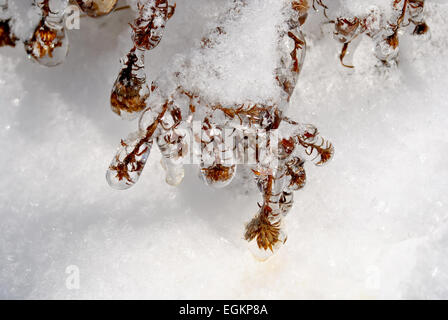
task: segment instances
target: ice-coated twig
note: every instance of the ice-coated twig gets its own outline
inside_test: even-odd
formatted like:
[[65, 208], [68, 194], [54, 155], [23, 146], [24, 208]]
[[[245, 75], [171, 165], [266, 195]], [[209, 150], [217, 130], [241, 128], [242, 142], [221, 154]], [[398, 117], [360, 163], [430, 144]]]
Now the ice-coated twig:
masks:
[[[152, 142], [156, 142], [162, 154], [162, 164], [166, 171], [166, 181], [172, 185], [178, 185], [184, 176], [183, 161], [186, 149], [195, 147], [188, 143], [195, 142], [200, 146], [192, 152], [200, 157], [199, 166], [200, 175], [206, 184], [218, 188], [228, 185], [235, 175], [237, 164], [248, 164], [245, 153], [239, 150], [239, 145], [234, 146], [226, 143], [229, 138], [239, 140], [255, 157], [251, 166], [263, 199], [256, 217], [246, 225], [245, 240], [254, 240], [258, 251], [265, 255], [272, 253], [287, 239], [282, 220], [293, 206], [293, 192], [303, 188], [306, 178], [304, 164], [306, 158], [319, 166], [329, 161], [334, 151], [332, 145], [320, 137], [316, 128], [309, 125], [302, 125], [284, 116], [283, 112], [289, 106], [305, 57], [306, 41], [299, 27], [305, 22], [308, 5], [306, 1], [283, 0], [282, 16], [283, 20], [276, 28], [276, 46], [277, 58], [274, 76], [281, 93], [277, 99], [271, 98], [272, 103], [249, 101], [228, 105], [204, 96], [200, 90], [184, 88], [183, 72], [175, 72], [170, 79], [172, 91], [164, 92], [154, 80], [151, 90], [150, 104], [141, 115], [139, 121], [140, 131], [129, 139], [123, 141], [109, 168], [107, 175], [110, 185], [119, 188], [128, 188], [136, 182], [145, 164]], [[141, 16], [145, 12], [149, 13], [149, 19], [138, 18], [133, 29], [136, 48], [151, 49], [160, 42], [159, 28], [152, 31], [151, 27], [155, 16], [161, 16], [163, 24], [170, 16], [170, 7], [165, 1], [151, 2], [162, 7], [153, 6], [150, 10], [142, 5], [138, 8]], [[199, 51], [204, 53], [215, 48], [227, 34], [226, 19], [222, 17], [214, 28], [202, 39]], [[234, 0], [232, 8], [225, 13], [235, 19], [247, 5], [246, 0]], [[129, 61], [134, 61], [129, 54], [123, 70], [128, 70], [126, 74], [132, 74]], [[247, 136], [255, 131], [265, 132], [263, 136]], [[200, 123], [200, 133], [196, 132], [193, 127], [195, 122]], [[281, 131], [282, 135], [276, 135], [276, 131]]]

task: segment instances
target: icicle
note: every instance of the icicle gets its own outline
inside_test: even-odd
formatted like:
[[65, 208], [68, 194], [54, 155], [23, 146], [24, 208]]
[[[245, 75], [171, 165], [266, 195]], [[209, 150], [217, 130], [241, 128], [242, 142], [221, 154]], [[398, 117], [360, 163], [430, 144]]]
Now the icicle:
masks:
[[233, 145], [226, 143], [225, 135], [225, 131], [211, 124], [211, 127], [203, 134], [202, 139], [201, 161], [200, 170], [200, 176], [206, 185], [216, 188], [222, 188], [230, 184], [236, 173], [236, 163], [233, 150]]
[[84, 12], [91, 17], [98, 17], [106, 15], [112, 12], [115, 8], [118, 0], [76, 0], [78, 5], [81, 9]]
[[63, 62], [68, 54], [69, 45], [64, 26], [63, 19], [63, 10], [60, 10], [60, 12], [52, 13], [49, 4], [49, 0], [43, 0], [39, 5], [42, 11], [42, 18], [35, 30], [31, 39], [27, 40], [25, 43], [25, 49], [30, 58], [42, 65], [49, 67], [57, 66]]
[[187, 147], [184, 134], [178, 130], [176, 128], [182, 120], [182, 115], [177, 107], [170, 105], [169, 108], [162, 119], [161, 128], [162, 133], [157, 138], [157, 143], [161, 152], [163, 157], [161, 163], [166, 172], [166, 181], [169, 185], [176, 186], [180, 184], [184, 178], [185, 172], [184, 174], [183, 158], [186, 152]]
[[149, 1], [139, 0], [137, 4], [139, 14], [133, 25], [131, 25], [133, 32], [132, 39], [136, 47], [143, 50], [150, 50], [154, 48], [158, 45], [162, 38], [166, 22], [173, 16], [175, 9], [175, 5], [171, 7], [168, 3], [168, 0], [163, 0]]
[[179, 185], [182, 181], [185, 175], [182, 156], [181, 155], [183, 147], [183, 140], [181, 136], [177, 135], [175, 131], [173, 131], [160, 135], [157, 139], [157, 143], [162, 154], [161, 164], [165, 171], [166, 175], [166, 181], [168, 185], [175, 186]]
[[146, 141], [144, 134], [140, 131], [130, 135], [126, 140], [122, 140], [120, 146], [107, 171], [106, 176], [108, 182], [110, 186], [116, 189], [127, 189], [134, 185], [138, 180], [143, 170], [152, 147], [152, 140]]
[[262, 262], [267, 260], [276, 254], [286, 242], [287, 240], [287, 236], [284, 230], [280, 229], [278, 230], [278, 234], [277, 236], [278, 240], [272, 247], [272, 249], [270, 248], [266, 250], [259, 246], [256, 240], [249, 241], [249, 247], [248, 245], [249, 250], [252, 254], [257, 260]]
[[149, 97], [150, 93], [146, 80], [146, 75], [144, 69], [144, 51], [134, 49], [133, 47], [123, 61], [123, 67], [118, 76], [113, 86], [110, 99], [112, 111], [127, 120], [134, 120], [146, 107], [146, 101]]

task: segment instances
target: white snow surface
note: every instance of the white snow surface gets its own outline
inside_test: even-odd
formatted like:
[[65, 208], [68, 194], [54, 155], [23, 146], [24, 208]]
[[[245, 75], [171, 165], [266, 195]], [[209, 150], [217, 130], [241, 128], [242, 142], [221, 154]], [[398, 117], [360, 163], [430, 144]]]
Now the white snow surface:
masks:
[[278, 26], [284, 22], [282, 11], [285, 5], [285, 0], [252, 0], [237, 13], [229, 16], [228, 20], [223, 22], [225, 33], [215, 40], [216, 44], [213, 48], [205, 50], [192, 50], [191, 57], [184, 62], [189, 67], [184, 72], [188, 82], [185, 87], [195, 92], [199, 92], [207, 101], [218, 102], [225, 105], [239, 104], [248, 102], [261, 103], [267, 103], [271, 100], [279, 100], [281, 91], [275, 78], [275, 69], [280, 58], [278, 52]]
[[[257, 211], [258, 194], [236, 179], [228, 189], [218, 190], [207, 188], [197, 177], [197, 167], [186, 167], [186, 180], [176, 189], [165, 184], [159, 153], [154, 151], [138, 184], [128, 191], [115, 191], [106, 184], [105, 171], [121, 138], [136, 129], [136, 123], [123, 122], [111, 112], [108, 102], [111, 87], [120, 67], [119, 60], [129, 48], [129, 29], [126, 23], [131, 19], [131, 12], [122, 11], [98, 20], [83, 18], [80, 30], [69, 31], [71, 50], [67, 61], [57, 68], [46, 69], [27, 60], [22, 46], [0, 49], [0, 147], [1, 153], [0, 222], [0, 298], [211, 298], [269, 298], [367, 298], [448, 298], [448, 171], [446, 163], [448, 156], [448, 46], [447, 3], [427, 1], [427, 21], [433, 34], [430, 41], [419, 41], [406, 34], [401, 37], [400, 65], [397, 70], [381, 73], [376, 69], [372, 42], [365, 37], [355, 53], [353, 74], [338, 63], [339, 44], [328, 35], [322, 36], [311, 20], [307, 29], [308, 53], [288, 114], [296, 120], [315, 124], [336, 146], [335, 159], [322, 169], [307, 164], [308, 185], [296, 194], [294, 206], [286, 219], [288, 242], [276, 255], [263, 264], [252, 257], [242, 236], [244, 225]], [[146, 56], [148, 76], [153, 78], [164, 72], [174, 56], [191, 51], [222, 9], [222, 0], [177, 0], [177, 13], [168, 23], [161, 45]], [[70, 290], [66, 285], [67, 267], [75, 265], [80, 270], [80, 288]]]

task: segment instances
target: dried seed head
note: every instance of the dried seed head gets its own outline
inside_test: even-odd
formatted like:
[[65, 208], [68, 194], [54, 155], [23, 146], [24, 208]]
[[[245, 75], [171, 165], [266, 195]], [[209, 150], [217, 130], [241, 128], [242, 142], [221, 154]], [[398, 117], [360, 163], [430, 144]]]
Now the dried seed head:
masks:
[[203, 179], [206, 183], [208, 185], [215, 187], [224, 187], [228, 185], [232, 180], [235, 175], [236, 169], [236, 165], [226, 166], [219, 164], [215, 164], [209, 167], [201, 168], [201, 172]]
[[280, 240], [280, 222], [271, 222], [269, 219], [269, 212], [265, 212], [271, 210], [269, 207], [266, 206], [261, 209], [262, 211], [249, 222], [246, 226], [245, 240], [250, 241], [256, 239], [257, 244], [259, 248], [265, 250], [269, 249], [272, 251], [275, 246]]
[[152, 140], [148, 141], [138, 132], [130, 135], [126, 140], [122, 140], [120, 146], [107, 171], [106, 176], [109, 185], [117, 189], [127, 189], [134, 185], [138, 180], [143, 170], [152, 147]]
[[142, 3], [138, 2], [138, 8], [139, 14], [133, 25], [131, 25], [133, 32], [132, 39], [136, 47], [143, 50], [150, 50], [154, 48], [158, 45], [162, 38], [166, 22], [171, 18], [175, 10], [175, 5], [171, 7], [168, 3], [168, 0], [155, 0]]
[[146, 101], [149, 96], [149, 89], [146, 83], [146, 77], [144, 73], [143, 54], [139, 58], [133, 48], [128, 54], [123, 68], [120, 72], [112, 90], [110, 101], [113, 112], [125, 119], [133, 119], [142, 111], [146, 108]]
[[10, 46], [15, 47], [15, 43], [17, 40], [15, 36], [11, 33], [11, 30], [9, 25], [9, 21], [8, 20], [6, 21], [0, 21], [0, 47], [6, 46]]
[[68, 53], [68, 41], [65, 34], [65, 29], [61, 26], [52, 26], [43, 19], [36, 28], [32, 38], [25, 42], [25, 48], [28, 55], [36, 61], [41, 64], [49, 67], [61, 64], [65, 59]]
[[77, 0], [77, 3], [81, 10], [91, 17], [98, 17], [106, 15], [112, 12], [116, 6], [118, 0]]

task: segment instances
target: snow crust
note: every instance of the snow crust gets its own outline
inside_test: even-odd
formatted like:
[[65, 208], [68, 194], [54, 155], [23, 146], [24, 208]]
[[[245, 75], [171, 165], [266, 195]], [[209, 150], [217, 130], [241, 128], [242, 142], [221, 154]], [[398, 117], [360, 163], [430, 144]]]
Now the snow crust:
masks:
[[215, 44], [212, 48], [204, 50], [193, 50], [185, 61], [181, 60], [185, 68], [177, 69], [185, 74], [185, 86], [195, 92], [200, 92], [208, 101], [219, 102], [226, 105], [239, 104], [249, 101], [261, 103], [271, 100], [279, 100], [281, 90], [276, 81], [274, 72], [279, 58], [278, 49], [278, 29], [283, 17], [281, 9], [286, 5], [284, 0], [256, 0], [250, 1], [236, 13], [230, 14], [227, 20], [221, 22], [224, 35], [211, 34], [209, 38]]
[[[307, 167], [308, 185], [296, 195], [295, 204], [287, 218], [288, 241], [278, 254], [263, 264], [257, 261], [250, 254], [242, 237], [244, 225], [257, 210], [258, 195], [252, 186], [242, 183], [241, 174], [228, 189], [214, 190], [203, 185], [193, 167], [187, 167], [185, 181], [178, 189], [165, 185], [159, 156], [154, 149], [139, 183], [129, 191], [117, 191], [108, 187], [104, 174], [119, 140], [135, 129], [136, 124], [119, 120], [110, 110], [108, 98], [119, 68], [119, 60], [129, 48], [129, 29], [126, 23], [132, 19], [132, 13], [124, 11], [96, 20], [83, 18], [80, 31], [70, 31], [71, 50], [67, 61], [57, 68], [46, 69], [28, 61], [21, 46], [0, 49], [0, 145], [1, 153], [0, 220], [0, 298], [289, 298], [448, 298], [448, 173], [446, 162], [448, 155], [448, 64], [448, 4], [426, 1], [427, 21], [432, 33], [431, 41], [418, 41], [405, 33], [400, 39], [400, 63], [397, 70], [383, 73], [376, 70], [371, 40], [364, 37], [354, 57], [355, 71], [349, 74], [338, 62], [339, 44], [321, 33], [314, 13], [306, 29], [309, 52], [288, 114], [294, 119], [315, 124], [336, 146], [336, 158], [325, 168]], [[224, 7], [221, 0], [177, 0], [177, 14], [169, 21], [162, 44], [147, 56], [147, 74], [153, 78], [166, 71], [179, 56], [191, 52]], [[267, 71], [246, 68], [234, 77], [254, 99], [261, 97], [255, 88], [268, 88]], [[68, 266], [78, 266], [80, 273], [80, 288], [71, 290], [66, 287]], [[245, 24], [248, 30], [268, 32], [269, 27], [261, 17]], [[235, 88], [219, 88], [219, 81], [210, 85], [210, 92], [232, 90], [228, 96], [243, 94]], [[237, 59], [234, 65], [225, 65], [228, 77], [242, 61]], [[246, 35], [234, 33], [232, 39], [252, 42]], [[271, 48], [259, 56], [268, 59]]]

